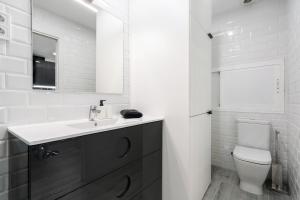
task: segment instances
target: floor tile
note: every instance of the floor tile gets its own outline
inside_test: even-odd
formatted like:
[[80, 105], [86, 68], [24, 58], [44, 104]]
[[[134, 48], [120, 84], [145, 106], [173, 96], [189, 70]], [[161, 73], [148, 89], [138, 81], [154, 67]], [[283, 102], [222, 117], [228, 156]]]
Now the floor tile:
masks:
[[212, 170], [212, 181], [207, 191], [203, 200], [289, 200], [289, 196], [276, 193], [265, 189], [264, 194], [264, 195], [259, 196], [242, 191], [239, 187], [239, 179], [237, 173], [233, 171], [224, 169], [217, 167], [213, 167]]

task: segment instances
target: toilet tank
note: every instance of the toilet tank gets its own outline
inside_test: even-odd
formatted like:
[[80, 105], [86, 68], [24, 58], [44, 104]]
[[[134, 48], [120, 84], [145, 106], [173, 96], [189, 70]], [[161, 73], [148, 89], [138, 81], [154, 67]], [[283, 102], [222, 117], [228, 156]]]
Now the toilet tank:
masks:
[[238, 140], [238, 144], [242, 146], [244, 146], [261, 149], [269, 150], [270, 148], [270, 130], [271, 126], [270, 122], [266, 121], [255, 120], [247, 119], [238, 119], [237, 122]]

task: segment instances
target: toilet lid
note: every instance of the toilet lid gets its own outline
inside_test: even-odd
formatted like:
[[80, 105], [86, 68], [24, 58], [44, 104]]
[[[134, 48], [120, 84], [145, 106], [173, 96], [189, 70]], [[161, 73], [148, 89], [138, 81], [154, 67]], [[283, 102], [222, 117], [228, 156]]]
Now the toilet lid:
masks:
[[272, 158], [271, 160], [271, 155], [269, 151], [265, 150], [258, 149], [246, 147], [240, 146], [236, 146], [233, 153], [234, 157], [240, 160], [247, 161], [245, 162], [250, 162], [258, 164], [265, 165], [271, 164]]

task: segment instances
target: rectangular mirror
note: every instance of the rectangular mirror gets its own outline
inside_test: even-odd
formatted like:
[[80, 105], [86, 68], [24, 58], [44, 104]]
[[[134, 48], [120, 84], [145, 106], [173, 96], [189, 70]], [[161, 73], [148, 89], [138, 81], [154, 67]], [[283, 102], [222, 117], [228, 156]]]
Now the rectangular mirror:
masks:
[[124, 29], [123, 21], [105, 10], [101, 8], [100, 0], [95, 0], [95, 2], [88, 0], [32, 0], [32, 33], [33, 53], [32, 57], [33, 61], [33, 89], [38, 89], [53, 90], [61, 92], [77, 92], [102, 93], [119, 94], [123, 93], [123, 79], [124, 49], [123, 45], [124, 37]]
[[46, 35], [33, 32], [32, 37], [34, 42], [33, 47], [33, 88], [36, 89], [56, 89], [57, 71], [56, 73], [57, 65], [56, 54], [57, 50], [57, 46], [58, 40], [49, 36]]

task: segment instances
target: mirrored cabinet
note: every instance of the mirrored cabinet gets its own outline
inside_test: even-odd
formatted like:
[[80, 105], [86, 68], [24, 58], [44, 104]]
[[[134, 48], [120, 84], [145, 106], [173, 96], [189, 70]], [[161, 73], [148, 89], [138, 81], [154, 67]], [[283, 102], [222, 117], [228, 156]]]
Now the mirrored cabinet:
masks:
[[123, 93], [123, 80], [124, 48], [124, 22], [118, 17], [109, 12], [102, 4], [97, 1], [57, 0], [32, 0], [32, 40], [33, 46], [32, 53], [33, 89], [38, 90], [53, 90], [59, 92], [79, 92], [98, 93], [119, 94]]

